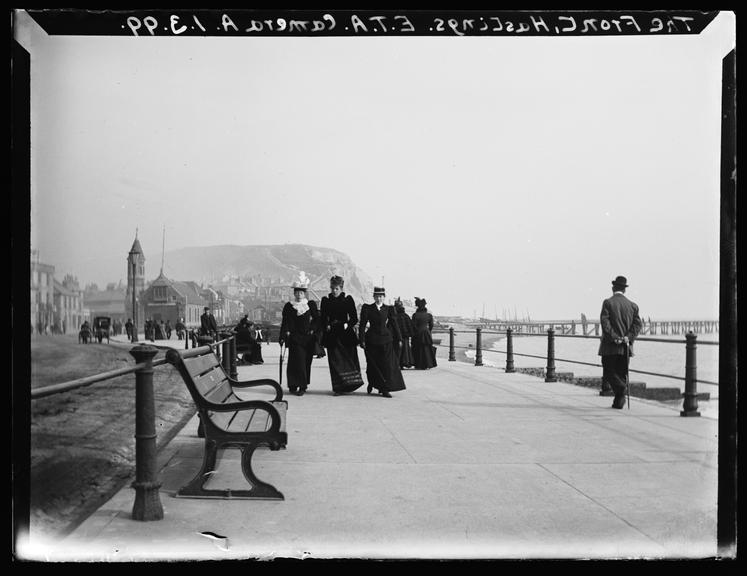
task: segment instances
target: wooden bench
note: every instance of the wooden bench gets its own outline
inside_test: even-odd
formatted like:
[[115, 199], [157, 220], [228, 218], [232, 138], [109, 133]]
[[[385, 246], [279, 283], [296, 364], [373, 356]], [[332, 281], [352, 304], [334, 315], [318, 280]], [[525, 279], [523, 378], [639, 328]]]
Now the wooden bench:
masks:
[[[177, 492], [177, 497], [256, 499], [284, 499], [283, 494], [274, 487], [258, 479], [252, 471], [251, 459], [256, 447], [267, 447], [271, 450], [278, 450], [287, 446], [286, 418], [287, 402], [282, 399], [283, 394], [279, 383], [271, 379], [259, 379], [242, 382], [229, 378], [210, 345], [188, 350], [167, 350], [166, 360], [176, 367], [183, 379], [196, 405], [200, 420], [198, 435], [205, 438], [205, 448], [202, 468], [194, 478]], [[207, 489], [203, 487], [215, 469], [218, 451], [227, 448], [237, 448], [241, 450], [241, 465], [244, 476], [251, 485], [250, 490]], [[275, 391], [274, 400], [243, 400], [235, 394], [235, 389], [270, 385]]]

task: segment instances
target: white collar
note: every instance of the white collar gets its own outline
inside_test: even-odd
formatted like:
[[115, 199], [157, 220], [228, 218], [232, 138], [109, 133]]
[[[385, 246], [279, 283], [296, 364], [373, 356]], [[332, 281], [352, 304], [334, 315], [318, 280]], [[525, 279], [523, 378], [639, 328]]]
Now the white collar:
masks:
[[309, 308], [308, 303], [308, 299], [305, 298], [300, 301], [295, 301], [291, 303], [293, 307], [296, 311], [298, 316], [303, 315]]

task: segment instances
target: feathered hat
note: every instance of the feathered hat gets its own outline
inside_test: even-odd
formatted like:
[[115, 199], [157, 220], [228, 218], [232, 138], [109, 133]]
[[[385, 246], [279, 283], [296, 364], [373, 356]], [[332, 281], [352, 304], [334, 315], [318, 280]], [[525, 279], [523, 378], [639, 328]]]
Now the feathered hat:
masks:
[[304, 290], [304, 291], [308, 290], [309, 282], [310, 284], [310, 279], [306, 276], [304, 271], [300, 271], [298, 280], [294, 281], [291, 287], [294, 290]]

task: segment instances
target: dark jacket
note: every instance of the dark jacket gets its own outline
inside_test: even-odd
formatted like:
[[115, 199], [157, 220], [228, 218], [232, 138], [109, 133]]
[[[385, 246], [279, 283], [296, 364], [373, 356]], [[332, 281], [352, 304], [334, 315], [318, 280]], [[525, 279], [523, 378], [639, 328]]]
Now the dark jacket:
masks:
[[408, 315], [403, 308], [402, 310], [397, 312], [397, 320], [400, 333], [403, 338], [408, 338], [412, 336], [414, 332], [413, 324], [411, 319], [409, 315]]
[[320, 310], [320, 325], [322, 332], [322, 344], [327, 347], [334, 346], [339, 342], [345, 345], [357, 345], [357, 340], [354, 326], [359, 322], [354, 299], [342, 292], [338, 297], [325, 296], [321, 299]]
[[630, 354], [633, 354], [633, 342], [638, 335], [642, 327], [638, 306], [621, 293], [617, 293], [603, 301], [600, 317], [602, 332], [598, 355], [602, 356], [613, 355], [625, 355], [625, 344], [616, 344], [615, 340], [627, 336], [630, 344]]
[[433, 316], [426, 310], [419, 309], [412, 315], [413, 333], [414, 342], [416, 341], [429, 344], [432, 343], [431, 334], [433, 327]]
[[201, 328], [200, 330], [202, 335], [207, 335], [217, 331], [217, 323], [213, 314], [211, 313], [203, 313], [200, 318], [201, 318]]
[[[359, 331], [360, 341], [367, 345], [382, 345], [393, 342], [400, 342], [402, 338], [399, 328], [394, 307], [383, 305], [380, 310], [373, 304], [363, 304], [361, 308]], [[366, 329], [367, 323], [370, 326]]]
[[[315, 301], [309, 300], [308, 303], [309, 309], [303, 314], [299, 316], [296, 311], [291, 302], [287, 302], [284, 307], [282, 313], [282, 319], [279, 340], [289, 346], [298, 345], [305, 346], [309, 346], [313, 344], [314, 339], [318, 337], [318, 323], [320, 315], [319, 310]], [[285, 336], [290, 331], [290, 337]]]

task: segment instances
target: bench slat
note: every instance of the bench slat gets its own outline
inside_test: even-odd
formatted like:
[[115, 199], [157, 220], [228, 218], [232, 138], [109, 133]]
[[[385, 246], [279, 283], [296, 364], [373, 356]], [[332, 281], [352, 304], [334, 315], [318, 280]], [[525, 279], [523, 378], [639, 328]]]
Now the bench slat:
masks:
[[[227, 384], [230, 390], [230, 385], [222, 368], [217, 367], [201, 376], [192, 378], [197, 389], [202, 396], [212, 401], [211, 396], [216, 391], [223, 385]], [[226, 393], [218, 403], [223, 403], [227, 395]]]
[[[240, 411], [218, 412], [209, 412], [210, 420], [224, 430], [232, 432], [262, 432], [266, 431], [270, 428], [272, 420], [270, 414], [262, 410], [244, 410]], [[281, 432], [286, 432], [286, 407], [284, 403], [274, 403], [279, 413], [281, 422], [280, 427]]]
[[221, 365], [214, 353], [210, 353], [205, 355], [186, 359], [183, 361], [186, 368], [190, 375], [196, 377], [205, 372], [215, 367]]
[[225, 380], [221, 385], [212, 390], [209, 394], [205, 395], [206, 400], [213, 403], [218, 404], [234, 403], [239, 399], [232, 393], [232, 389], [229, 381]]

